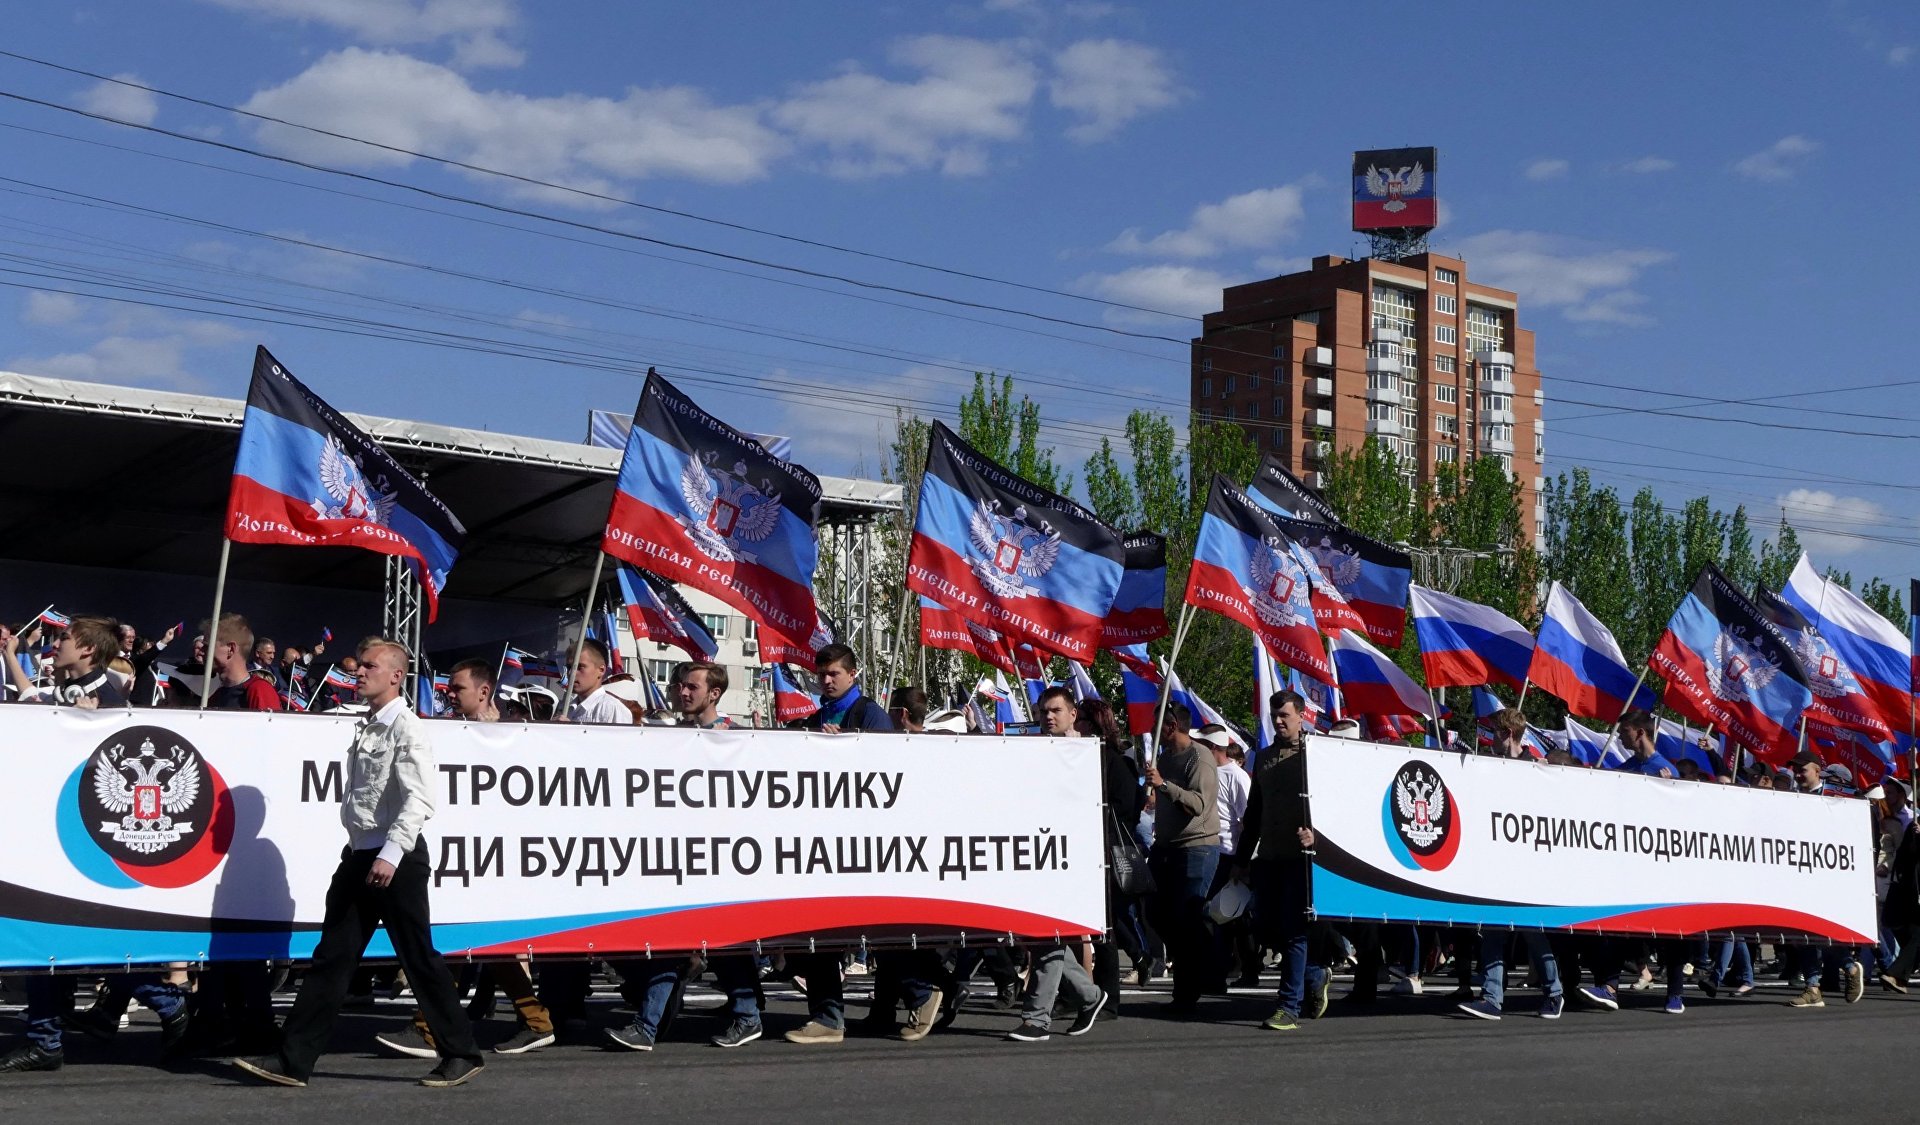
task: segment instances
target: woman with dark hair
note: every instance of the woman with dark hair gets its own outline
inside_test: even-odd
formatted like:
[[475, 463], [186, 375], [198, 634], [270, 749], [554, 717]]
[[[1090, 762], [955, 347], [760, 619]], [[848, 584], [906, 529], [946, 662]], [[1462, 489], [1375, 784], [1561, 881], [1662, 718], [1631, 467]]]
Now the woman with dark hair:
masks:
[[[1084, 735], [1098, 738], [1102, 746], [1102, 763], [1105, 794], [1110, 814], [1105, 823], [1106, 843], [1109, 849], [1121, 842], [1120, 832], [1131, 833], [1140, 820], [1146, 797], [1137, 766], [1128, 756], [1112, 706], [1102, 700], [1091, 698], [1079, 702], [1076, 728]], [[1094, 947], [1093, 981], [1107, 996], [1105, 1011], [1119, 1017], [1119, 952], [1123, 948], [1134, 966], [1146, 965], [1149, 956], [1146, 939], [1138, 921], [1144, 915], [1132, 897], [1121, 895], [1110, 878], [1107, 887], [1113, 936]]]

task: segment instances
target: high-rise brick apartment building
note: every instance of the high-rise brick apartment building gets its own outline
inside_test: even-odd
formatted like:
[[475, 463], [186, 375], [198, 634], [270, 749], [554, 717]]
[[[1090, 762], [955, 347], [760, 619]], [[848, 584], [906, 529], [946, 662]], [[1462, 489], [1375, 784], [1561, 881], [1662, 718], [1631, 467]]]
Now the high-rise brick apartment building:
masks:
[[1522, 513], [1537, 541], [1545, 523], [1539, 495], [1544, 458], [1543, 400], [1532, 332], [1519, 328], [1516, 294], [1468, 281], [1465, 261], [1423, 252], [1399, 261], [1316, 257], [1309, 270], [1224, 289], [1221, 309], [1205, 316], [1202, 335], [1192, 341], [1191, 403], [1197, 415], [1239, 423], [1263, 450], [1281, 453], [1290, 467], [1312, 484], [1332, 449], [1357, 449], [1371, 433], [1401, 454], [1403, 470], [1424, 482], [1443, 464], [1466, 462], [1481, 454], [1499, 457], [1523, 485]]

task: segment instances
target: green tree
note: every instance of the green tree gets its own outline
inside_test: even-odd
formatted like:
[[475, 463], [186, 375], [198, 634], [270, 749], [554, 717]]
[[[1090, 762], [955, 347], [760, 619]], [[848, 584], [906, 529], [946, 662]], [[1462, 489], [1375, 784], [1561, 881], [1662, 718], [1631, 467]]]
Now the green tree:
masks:
[[1023, 394], [1016, 403], [1012, 377], [1003, 377], [996, 383], [991, 373], [975, 372], [973, 389], [959, 403], [960, 436], [984, 454], [1021, 477], [1062, 495], [1072, 491], [1072, 476], [1062, 476], [1054, 461], [1052, 448], [1040, 446], [1041, 413], [1039, 405]]
[[1412, 542], [1415, 528], [1415, 493], [1411, 477], [1402, 473], [1402, 459], [1376, 437], [1368, 436], [1359, 449], [1333, 450], [1325, 460], [1326, 483], [1322, 493], [1348, 526], [1361, 533], [1391, 543]]
[[1083, 473], [1090, 509], [1104, 522], [1123, 530], [1136, 526], [1138, 517], [1132, 486], [1114, 454], [1110, 439], [1103, 437], [1099, 449], [1085, 462]]
[[1756, 579], [1770, 590], [1778, 591], [1784, 588], [1803, 551], [1796, 532], [1783, 514], [1774, 539], [1761, 545], [1756, 570]]

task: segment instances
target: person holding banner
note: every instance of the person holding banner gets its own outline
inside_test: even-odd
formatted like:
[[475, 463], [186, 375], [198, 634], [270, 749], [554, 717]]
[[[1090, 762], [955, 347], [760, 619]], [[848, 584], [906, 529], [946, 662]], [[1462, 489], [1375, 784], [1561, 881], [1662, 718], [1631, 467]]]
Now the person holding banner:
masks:
[[1211, 756], [1190, 737], [1191, 713], [1186, 705], [1170, 699], [1164, 706], [1157, 758], [1145, 768], [1146, 783], [1155, 795], [1154, 833], [1149, 861], [1156, 887], [1157, 918], [1153, 924], [1167, 945], [1174, 972], [1172, 1011], [1177, 1015], [1192, 1015], [1213, 974], [1210, 968], [1210, 943], [1204, 928], [1203, 910], [1219, 860], [1218, 771]]
[[[1564, 1010], [1565, 998], [1556, 958], [1544, 934], [1537, 931], [1514, 933], [1490, 928], [1481, 932], [1480, 947], [1483, 976], [1482, 994], [1479, 1000], [1459, 1003], [1458, 1009], [1466, 1015], [1495, 1022], [1501, 1018], [1504, 995], [1504, 972], [1510, 949], [1517, 943], [1524, 951], [1534, 967], [1534, 978], [1544, 995], [1538, 1014], [1541, 1019], [1558, 1020]], [[1526, 756], [1525, 741], [1527, 726], [1524, 716], [1517, 710], [1504, 708], [1484, 720], [1494, 737], [1493, 756], [1517, 759]], [[1680, 978], [1678, 963], [1669, 969], [1670, 978]], [[1464, 954], [1463, 950], [1456, 950], [1456, 957]]]
[[328, 891], [320, 939], [284, 1027], [280, 1055], [235, 1059], [236, 1067], [270, 1084], [304, 1087], [327, 1043], [353, 976], [377, 927], [384, 925], [437, 1045], [442, 1062], [420, 1084], [431, 1087], [452, 1087], [469, 1081], [484, 1067], [445, 962], [432, 946], [428, 890], [432, 867], [422, 828], [435, 809], [431, 786], [439, 779], [422, 722], [410, 709], [402, 691], [412, 658], [406, 646], [383, 638], [361, 644], [357, 685], [370, 713], [358, 723], [348, 753], [340, 816], [350, 838]]
[[[1078, 949], [1057, 942], [1037, 954], [1027, 985], [1020, 1024], [1005, 1037], [1014, 1042], [1041, 1042], [1050, 1038], [1051, 1014], [1063, 980], [1074, 996], [1079, 1008], [1067, 1036], [1080, 1036], [1091, 1030], [1109, 996], [1097, 986], [1081, 962]], [[1042, 735], [1052, 737], [1077, 737], [1077, 709], [1070, 689], [1055, 685], [1043, 691], [1036, 705], [1042, 719]]]
[[[861, 692], [857, 657], [850, 647], [835, 642], [818, 649], [815, 659], [821, 690], [821, 708], [795, 725], [801, 729], [831, 734], [866, 731], [891, 731], [893, 727], [885, 708]], [[787, 1041], [803, 1045], [825, 1045], [843, 1042], [845, 1034], [843, 985], [839, 953], [813, 953], [789, 956], [787, 963], [797, 977], [804, 979], [810, 1019], [804, 1026], [784, 1033]], [[934, 990], [926, 1012], [928, 1029], [938, 1008], [940, 993]]]

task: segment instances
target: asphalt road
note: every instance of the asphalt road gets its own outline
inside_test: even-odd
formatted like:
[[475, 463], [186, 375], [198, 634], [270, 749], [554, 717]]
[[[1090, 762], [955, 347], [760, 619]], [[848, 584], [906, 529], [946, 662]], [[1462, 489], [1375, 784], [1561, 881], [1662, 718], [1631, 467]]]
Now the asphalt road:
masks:
[[[413, 1084], [431, 1063], [374, 1055], [370, 1037], [405, 1020], [406, 1004], [345, 1016], [312, 1087], [293, 1090], [244, 1085], [231, 1069], [214, 1063], [170, 1073], [144, 1063], [157, 1052], [157, 1032], [146, 1012], [109, 1048], [70, 1036], [67, 1067], [56, 1073], [0, 1076], [0, 1120], [45, 1125], [113, 1120], [148, 1125], [170, 1122], [394, 1122], [453, 1112], [459, 1120], [592, 1122], [625, 1120], [873, 1123], [964, 1122], [1356, 1122], [1524, 1120], [1554, 1123], [1643, 1119], [1697, 1122], [1894, 1121], [1920, 1033], [1920, 998], [1871, 994], [1861, 1003], [1810, 1011], [1788, 1009], [1785, 989], [1774, 986], [1749, 999], [1710, 1001], [1690, 989], [1684, 1016], [1663, 1014], [1660, 990], [1632, 994], [1617, 1014], [1572, 1010], [1554, 1023], [1532, 1017], [1536, 994], [1517, 990], [1498, 1025], [1454, 1015], [1442, 996], [1386, 997], [1363, 1011], [1334, 1010], [1295, 1033], [1268, 1033], [1257, 1026], [1273, 1007], [1269, 994], [1242, 993], [1206, 1002], [1197, 1021], [1168, 1019], [1162, 990], [1128, 993], [1119, 1020], [1101, 1023], [1086, 1037], [1026, 1045], [1000, 1041], [1015, 1018], [976, 1001], [952, 1028], [917, 1044], [853, 1037], [836, 1047], [797, 1047], [776, 1038], [805, 1015], [789, 993], [776, 997], [768, 1011], [769, 1038], [732, 1052], [705, 1045], [718, 1019], [690, 1010], [655, 1052], [643, 1055], [564, 1043], [529, 1056], [497, 1058], [465, 1088], [436, 1092]], [[489, 1026], [496, 1038], [513, 1030], [504, 1017]], [[618, 1023], [609, 1000], [599, 1014]]]

